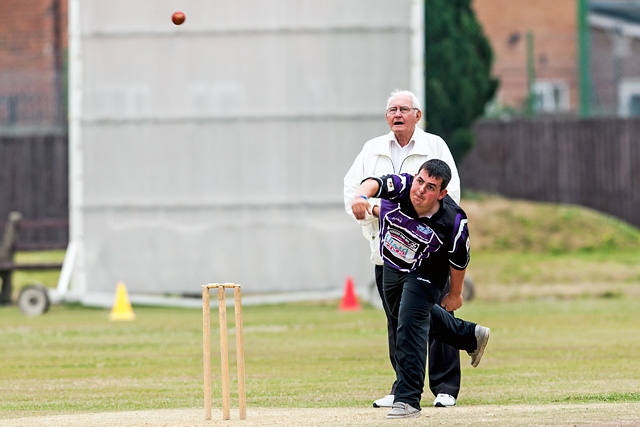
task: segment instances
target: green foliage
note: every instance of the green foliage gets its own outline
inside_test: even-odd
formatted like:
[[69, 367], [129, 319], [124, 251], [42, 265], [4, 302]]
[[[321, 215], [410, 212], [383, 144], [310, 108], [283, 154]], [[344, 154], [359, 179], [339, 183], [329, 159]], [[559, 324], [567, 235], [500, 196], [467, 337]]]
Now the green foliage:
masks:
[[472, 148], [474, 140], [473, 134], [469, 128], [456, 128], [452, 133], [450, 138], [448, 138], [449, 144], [451, 148], [452, 154], [458, 160], [462, 158], [464, 154], [468, 152]]
[[470, 129], [475, 119], [483, 114], [486, 105], [493, 97], [498, 86], [498, 81], [490, 76], [493, 55], [491, 47], [475, 17], [470, 0], [430, 0], [425, 2], [425, 78], [426, 98], [425, 115], [428, 131], [442, 136], [449, 145], [455, 159], [459, 162], [473, 145], [473, 139]]

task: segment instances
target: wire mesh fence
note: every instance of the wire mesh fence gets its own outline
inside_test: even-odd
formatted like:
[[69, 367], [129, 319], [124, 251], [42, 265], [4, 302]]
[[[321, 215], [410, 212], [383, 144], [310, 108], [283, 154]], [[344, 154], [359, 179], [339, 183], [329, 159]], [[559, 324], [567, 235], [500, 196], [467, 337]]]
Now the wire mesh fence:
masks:
[[640, 4], [637, 0], [629, 1], [584, 0], [564, 1], [547, 0], [534, 2], [523, 0], [473, 0], [476, 14], [492, 47], [494, 62], [493, 72], [500, 81], [498, 93], [489, 113], [494, 116], [517, 115], [579, 115], [583, 117], [606, 116], [640, 116]]
[[0, 18], [0, 132], [31, 132], [54, 128], [58, 131], [66, 126], [66, 45], [67, 0], [3, 0]]

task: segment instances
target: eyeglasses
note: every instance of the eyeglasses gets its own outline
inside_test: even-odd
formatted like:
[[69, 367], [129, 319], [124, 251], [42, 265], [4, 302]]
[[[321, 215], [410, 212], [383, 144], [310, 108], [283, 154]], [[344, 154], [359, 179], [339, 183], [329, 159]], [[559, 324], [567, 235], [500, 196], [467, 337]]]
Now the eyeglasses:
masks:
[[395, 107], [389, 107], [386, 111], [387, 114], [396, 114], [398, 110], [399, 110], [401, 114], [407, 114], [411, 111], [414, 110], [418, 110], [418, 108], [405, 106], [397, 107], [393, 106]]

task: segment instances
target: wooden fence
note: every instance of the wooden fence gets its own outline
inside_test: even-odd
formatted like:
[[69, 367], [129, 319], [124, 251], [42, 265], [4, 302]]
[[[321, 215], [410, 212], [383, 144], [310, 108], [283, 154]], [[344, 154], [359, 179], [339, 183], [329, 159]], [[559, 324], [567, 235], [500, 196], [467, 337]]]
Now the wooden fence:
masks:
[[476, 145], [459, 166], [463, 188], [503, 195], [507, 197], [530, 200], [582, 205], [613, 215], [635, 226], [640, 227], [640, 118], [595, 118], [586, 119], [561, 117], [492, 121], [480, 121], [475, 125]]
[[[514, 198], [530, 200], [582, 205], [613, 215], [640, 228], [640, 118], [602, 118], [584, 119], [563, 117], [507, 120], [483, 120], [475, 124], [476, 146], [458, 166], [464, 189], [487, 192]], [[18, 247], [22, 249], [65, 248], [68, 241], [68, 145], [66, 133], [40, 136], [0, 136], [0, 226], [2, 230], [10, 210], [20, 211], [23, 216]]]
[[17, 135], [0, 135], [0, 226], [2, 231], [10, 211], [20, 211], [23, 217], [20, 226], [18, 249], [65, 248], [68, 241], [68, 141], [67, 134]]

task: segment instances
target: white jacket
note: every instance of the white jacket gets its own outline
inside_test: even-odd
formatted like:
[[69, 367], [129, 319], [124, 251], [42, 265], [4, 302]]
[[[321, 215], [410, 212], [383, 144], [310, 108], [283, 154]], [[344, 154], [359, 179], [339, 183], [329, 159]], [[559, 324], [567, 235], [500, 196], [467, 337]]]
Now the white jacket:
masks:
[[[414, 145], [410, 152], [400, 165], [393, 165], [389, 142], [397, 140], [392, 132], [372, 139], [366, 142], [344, 178], [344, 200], [346, 213], [354, 218], [351, 208], [351, 204], [356, 194], [356, 190], [364, 179], [394, 173], [405, 173], [416, 174], [419, 168], [425, 161], [435, 158], [443, 160], [450, 166], [452, 174], [451, 180], [447, 187], [448, 193], [456, 203], [460, 204], [460, 181], [456, 165], [448, 147], [442, 138], [416, 127], [412, 138]], [[378, 218], [369, 215], [365, 220], [358, 221], [362, 226], [363, 235], [370, 242], [371, 252], [371, 261], [375, 264], [380, 265], [384, 264], [379, 252], [379, 225]], [[379, 199], [369, 198], [371, 205], [380, 205]]]

